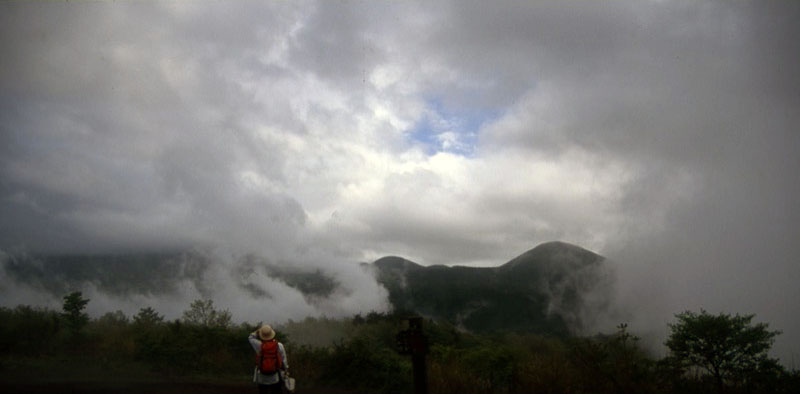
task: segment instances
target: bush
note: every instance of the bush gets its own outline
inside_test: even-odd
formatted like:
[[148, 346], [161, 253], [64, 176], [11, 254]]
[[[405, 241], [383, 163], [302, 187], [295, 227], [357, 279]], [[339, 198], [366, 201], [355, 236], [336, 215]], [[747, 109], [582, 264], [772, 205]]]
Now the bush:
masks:
[[357, 337], [352, 340], [338, 344], [325, 353], [317, 353], [316, 356], [322, 356], [322, 363], [317, 384], [327, 386], [345, 388], [361, 392], [384, 393], [399, 393], [408, 392], [411, 387], [411, 368], [410, 361], [399, 355], [393, 350], [367, 338]]
[[[621, 324], [616, 334], [566, 338], [523, 334], [479, 336], [461, 331], [449, 324], [427, 321], [423, 328], [431, 348], [427, 357], [429, 392], [434, 393], [559, 393], [706, 393], [715, 386], [712, 375], [686, 376], [686, 364], [670, 356], [657, 362], [638, 347], [638, 340]], [[99, 366], [107, 373], [109, 367], [145, 366], [160, 374], [175, 376], [225, 377], [243, 381], [249, 379], [256, 358], [246, 338], [256, 327], [248, 324], [187, 324], [180, 320], [166, 322], [153, 308], [143, 308], [131, 319], [119, 311], [108, 313], [82, 326], [80, 343], [75, 342], [60, 313], [46, 309], [19, 306], [13, 309], [0, 307], [0, 351], [3, 362], [16, 363], [20, 360], [44, 371], [68, 363], [80, 372], [83, 366]], [[396, 352], [396, 334], [406, 326], [399, 314], [372, 313], [351, 319], [308, 318], [300, 322], [291, 322], [276, 330], [279, 340], [284, 343], [292, 373], [303, 388], [320, 387], [372, 393], [408, 393], [412, 387], [411, 359]], [[786, 371], [771, 359], [761, 358], [763, 362], [744, 376], [731, 378], [725, 388], [727, 393], [800, 393], [800, 374]], [[329, 334], [321, 341], [308, 340], [321, 332]]]
[[504, 345], [495, 343], [490, 343], [463, 349], [448, 347], [433, 347], [431, 355], [430, 382], [434, 392], [445, 393], [449, 392], [470, 393], [506, 393], [513, 392], [520, 363], [516, 351]]
[[0, 353], [24, 356], [47, 356], [56, 354], [62, 350], [62, 324], [60, 316], [56, 311], [20, 305], [14, 309], [0, 308]]
[[89, 348], [100, 360], [104, 364], [119, 365], [127, 363], [134, 359], [135, 351], [135, 345], [134, 330], [128, 318], [120, 311], [106, 313], [96, 320], [89, 322], [87, 328]]

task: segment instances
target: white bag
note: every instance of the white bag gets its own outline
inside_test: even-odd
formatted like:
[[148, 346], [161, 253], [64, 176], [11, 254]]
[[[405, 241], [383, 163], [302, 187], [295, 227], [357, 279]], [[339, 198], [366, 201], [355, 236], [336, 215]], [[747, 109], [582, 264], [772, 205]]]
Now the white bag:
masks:
[[288, 392], [294, 392], [295, 388], [295, 379], [290, 377], [287, 371], [286, 373], [283, 373], [283, 379], [285, 387]]

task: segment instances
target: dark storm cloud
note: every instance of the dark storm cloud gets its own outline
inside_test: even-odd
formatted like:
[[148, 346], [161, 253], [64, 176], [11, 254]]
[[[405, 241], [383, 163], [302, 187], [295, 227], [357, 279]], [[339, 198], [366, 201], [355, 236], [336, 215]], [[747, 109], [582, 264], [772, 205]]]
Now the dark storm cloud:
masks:
[[[247, 195], [236, 183], [239, 171], [252, 165], [263, 175], [279, 181], [282, 177], [279, 151], [272, 157], [258, 156], [259, 141], [237, 123], [248, 109], [232, 82], [218, 77], [227, 62], [253, 65], [238, 36], [254, 39], [259, 23], [270, 23], [268, 10], [241, 14], [252, 19], [246, 24], [226, 10], [190, 9], [174, 11], [177, 16], [148, 3], [126, 6], [79, 4], [74, 6], [6, 4], [3, 52], [15, 54], [3, 65], [4, 110], [3, 115], [3, 209], [13, 220], [3, 221], [4, 247], [22, 246], [35, 250], [105, 250], [128, 246], [135, 248], [183, 247], [228, 233], [242, 221], [282, 224], [286, 233], [303, 222], [304, 215], [296, 202], [281, 193]], [[183, 223], [161, 223], [158, 217], [170, 217]], [[207, 23], [198, 18], [210, 12], [216, 16]], [[148, 19], [147, 29], [134, 22]]]
[[[269, 52], [282, 46], [303, 9], [262, 3], [206, 4], [178, 2], [160, 3], [2, 4], [2, 49], [7, 55], [0, 65], [2, 100], [0, 144], [0, 252], [3, 263], [26, 253], [137, 253], [197, 250], [206, 261], [213, 261], [200, 277], [188, 281], [174, 275], [176, 291], [169, 295], [127, 294], [122, 297], [87, 280], [81, 287], [93, 300], [94, 313], [120, 308], [131, 314], [141, 305], [153, 305], [173, 318], [195, 297], [213, 297], [221, 307], [230, 309], [237, 320], [297, 318], [314, 314], [338, 315], [385, 308], [382, 289], [352, 261], [315, 250], [306, 229], [307, 215], [299, 201], [287, 192], [287, 183], [298, 175], [286, 171], [287, 154], [281, 139], [263, 134], [264, 127], [287, 135], [306, 133], [290, 102], [282, 99], [293, 88], [290, 67], [275, 64]], [[241, 278], [241, 256], [252, 252], [281, 264], [323, 267], [339, 284], [329, 299], [311, 305], [300, 293], [263, 273]], [[30, 284], [16, 283], [3, 273], [0, 288], [6, 303], [58, 304], [58, 295], [44, 293]], [[268, 289], [276, 295], [266, 310], [251, 289]], [[265, 97], [253, 85], [278, 86], [285, 80], [283, 91]]]

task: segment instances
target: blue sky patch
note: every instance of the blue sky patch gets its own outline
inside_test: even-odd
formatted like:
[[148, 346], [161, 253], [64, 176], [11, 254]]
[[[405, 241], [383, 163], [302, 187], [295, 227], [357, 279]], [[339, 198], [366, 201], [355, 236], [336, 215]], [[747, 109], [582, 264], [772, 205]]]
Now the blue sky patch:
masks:
[[468, 110], [457, 108], [448, 108], [440, 98], [428, 98], [426, 102], [426, 109], [422, 116], [409, 132], [409, 136], [414, 142], [423, 144], [428, 154], [432, 155], [438, 152], [447, 152], [471, 157], [475, 151], [480, 128], [486, 123], [498, 118], [499, 111], [487, 109]]

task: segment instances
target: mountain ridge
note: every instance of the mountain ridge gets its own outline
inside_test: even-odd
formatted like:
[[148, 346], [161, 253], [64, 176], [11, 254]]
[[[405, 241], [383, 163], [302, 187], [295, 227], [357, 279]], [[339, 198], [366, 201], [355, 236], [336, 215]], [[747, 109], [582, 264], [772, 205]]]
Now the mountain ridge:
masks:
[[[449, 322], [468, 331], [517, 331], [559, 335], [580, 330], [587, 325], [587, 312], [601, 313], [608, 299], [604, 258], [579, 246], [557, 241], [541, 244], [496, 267], [446, 266], [442, 265], [424, 266], [399, 256], [386, 256], [369, 263], [361, 263], [387, 291], [389, 304], [396, 311], [413, 313]], [[50, 295], [57, 299], [73, 289], [93, 288], [102, 293], [123, 298], [140, 295], [151, 297], [179, 295], [181, 284], [194, 286], [202, 297], [213, 297], [217, 280], [228, 280], [248, 297], [268, 300], [279, 290], [263, 278], [269, 277], [297, 290], [309, 304], [324, 306], [326, 298], [343, 291], [341, 274], [318, 266], [299, 266], [277, 265], [262, 257], [247, 255], [224, 263], [221, 271], [216, 269], [216, 260], [211, 254], [186, 252], [178, 254], [27, 256], [6, 256], [0, 260], [0, 270], [7, 284], [18, 283]]]
[[470, 331], [517, 331], [559, 335], [581, 330], [588, 323], [585, 316], [588, 308], [597, 308], [588, 302], [597, 290], [603, 290], [605, 277], [605, 258], [579, 246], [559, 241], [542, 243], [497, 267], [441, 266], [424, 266], [398, 256], [389, 256], [376, 260], [372, 265], [377, 270], [376, 279], [388, 290], [390, 302], [395, 309], [416, 313], [438, 320], [444, 320]]

